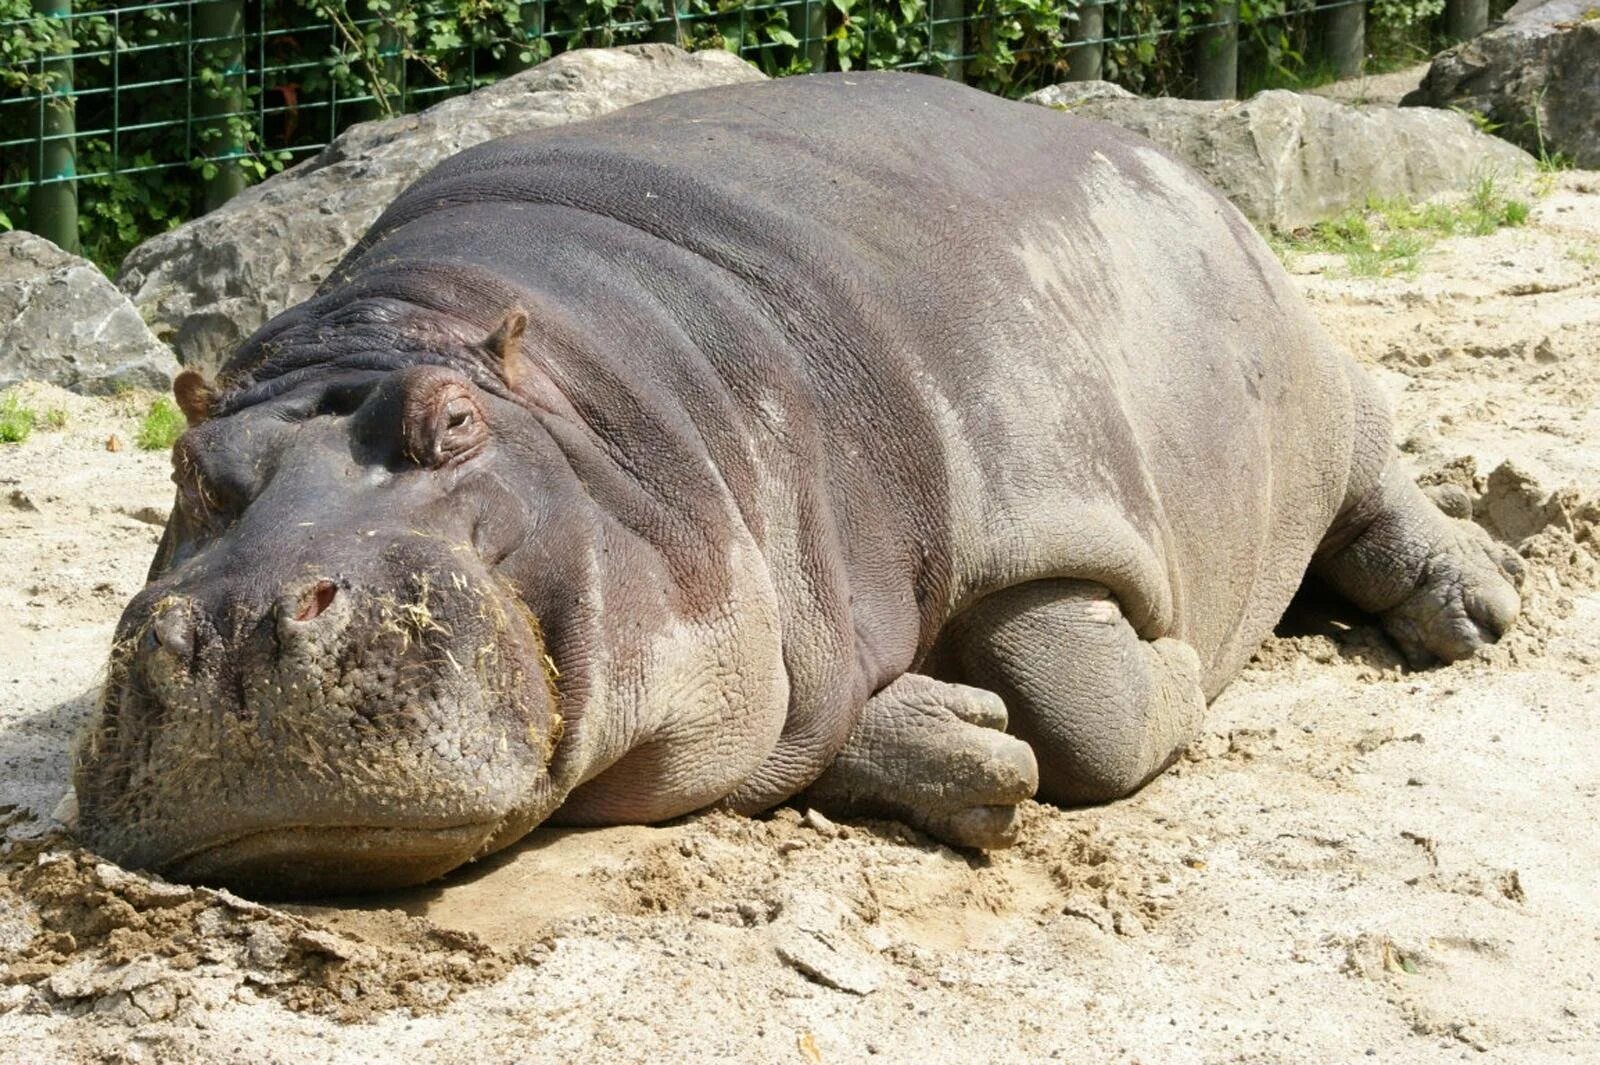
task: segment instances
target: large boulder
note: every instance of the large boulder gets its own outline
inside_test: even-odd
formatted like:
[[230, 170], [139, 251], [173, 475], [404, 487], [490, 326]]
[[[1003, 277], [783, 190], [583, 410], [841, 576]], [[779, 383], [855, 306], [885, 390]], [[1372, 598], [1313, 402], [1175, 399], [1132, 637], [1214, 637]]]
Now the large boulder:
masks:
[[1421, 86], [1402, 101], [1405, 106], [1452, 107], [1479, 113], [1498, 126], [1498, 134], [1532, 151], [1566, 155], [1581, 167], [1600, 168], [1600, 0], [1546, 0], [1542, 3], [1525, 1], [1514, 7], [1503, 24], [1436, 57]]
[[273, 315], [305, 299], [390, 201], [424, 171], [460, 150], [491, 138], [592, 117], [657, 96], [722, 84], [763, 79], [753, 66], [720, 49], [691, 53], [663, 43], [618, 48], [576, 50], [473, 93], [445, 101], [421, 113], [361, 124], [346, 131], [315, 157], [244, 192], [219, 209], [137, 246], [124, 260], [117, 282], [186, 364], [214, 370], [239, 342]]
[[156, 339], [132, 303], [91, 262], [65, 251], [44, 238], [25, 232], [0, 233], [0, 389], [22, 380], [42, 380], [84, 393], [106, 393], [134, 385], [165, 390], [178, 368], [172, 353]]
[[1112, 123], [1146, 136], [1195, 168], [1256, 223], [1287, 231], [1333, 217], [1376, 197], [1418, 199], [1467, 189], [1485, 174], [1508, 176], [1530, 170], [1534, 159], [1522, 150], [1477, 130], [1464, 115], [1443, 110], [1352, 106], [1320, 97], [1279, 90], [1262, 92], [1243, 102], [1137, 97], [1106, 83], [1084, 82], [1052, 86], [1023, 99]]

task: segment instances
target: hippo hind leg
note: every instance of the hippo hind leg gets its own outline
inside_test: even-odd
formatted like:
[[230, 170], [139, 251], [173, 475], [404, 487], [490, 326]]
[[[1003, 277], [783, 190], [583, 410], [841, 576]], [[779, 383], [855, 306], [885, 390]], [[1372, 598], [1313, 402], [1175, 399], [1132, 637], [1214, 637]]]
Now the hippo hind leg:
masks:
[[1311, 572], [1359, 607], [1378, 616], [1412, 664], [1459, 660], [1498, 640], [1519, 613], [1523, 563], [1511, 549], [1492, 540], [1479, 525], [1445, 516], [1418, 488], [1399, 463], [1391, 459], [1373, 487], [1337, 520], [1312, 561]]
[[1019, 585], [985, 599], [950, 623], [937, 652], [943, 668], [999, 694], [1010, 709], [1010, 732], [1032, 745], [1039, 762], [1040, 798], [1063, 806], [1104, 802], [1131, 794], [1168, 766], [1196, 735], [1205, 709], [1198, 655], [1185, 643], [1172, 639], [1142, 640], [1105, 586], [1084, 580], [1048, 580]]

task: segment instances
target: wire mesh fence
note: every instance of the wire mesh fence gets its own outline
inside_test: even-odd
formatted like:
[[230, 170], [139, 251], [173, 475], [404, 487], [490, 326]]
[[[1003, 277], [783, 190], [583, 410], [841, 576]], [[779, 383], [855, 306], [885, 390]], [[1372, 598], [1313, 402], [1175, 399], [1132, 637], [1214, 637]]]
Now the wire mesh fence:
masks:
[[318, 151], [352, 123], [415, 110], [498, 79], [571, 48], [648, 41], [733, 50], [773, 76], [819, 70], [881, 68], [925, 71], [1013, 95], [1061, 80], [1107, 78], [1144, 92], [1231, 98], [1243, 77], [1261, 82], [1318, 66], [1339, 75], [1360, 69], [1367, 17], [1425, 19], [1481, 0], [1114, 0], [425, 0], [0, 0], [0, 227], [21, 224], [73, 248], [80, 229], [94, 233], [100, 262], [150, 230], [215, 207], [257, 179]]

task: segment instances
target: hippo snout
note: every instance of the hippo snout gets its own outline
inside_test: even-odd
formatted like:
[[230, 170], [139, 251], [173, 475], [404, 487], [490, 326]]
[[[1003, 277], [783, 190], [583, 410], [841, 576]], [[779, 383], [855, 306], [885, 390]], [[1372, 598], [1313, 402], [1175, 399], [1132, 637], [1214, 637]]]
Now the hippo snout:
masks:
[[559, 718], [537, 630], [486, 574], [464, 570], [447, 557], [418, 558], [413, 550], [402, 565], [354, 575], [315, 568], [281, 582], [208, 568], [206, 574], [153, 587], [132, 602], [120, 628], [99, 713], [79, 746], [76, 769], [80, 833], [90, 845], [123, 864], [257, 894], [288, 895], [382, 889], [436, 878], [540, 818]]

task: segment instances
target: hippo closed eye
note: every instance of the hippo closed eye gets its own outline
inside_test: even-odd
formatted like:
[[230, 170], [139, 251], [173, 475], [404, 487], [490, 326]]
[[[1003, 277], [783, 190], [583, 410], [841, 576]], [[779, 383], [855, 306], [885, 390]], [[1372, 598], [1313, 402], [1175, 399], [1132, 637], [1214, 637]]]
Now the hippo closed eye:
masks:
[[447, 160], [395, 201], [313, 297], [258, 330], [212, 382], [186, 373], [175, 388], [192, 425], [173, 450], [177, 503], [149, 579], [119, 625], [103, 703], [76, 764], [82, 834], [127, 865], [268, 894], [378, 889], [424, 881], [516, 840], [536, 825], [650, 822], [713, 806], [757, 812], [798, 795], [832, 813], [896, 816], [956, 845], [996, 848], [1013, 840], [1020, 801], [1101, 802], [1138, 789], [1194, 737], [1205, 708], [1268, 634], [1308, 569], [1383, 621], [1415, 660], [1457, 659], [1498, 638], [1518, 611], [1513, 560], [1427, 502], [1394, 460], [1388, 414], [1372, 383], [1322, 332], [1250, 225], [1192, 173], [1135, 135], [918, 76], [852, 73], [719, 88], [655, 100], [590, 122], [492, 141]]

